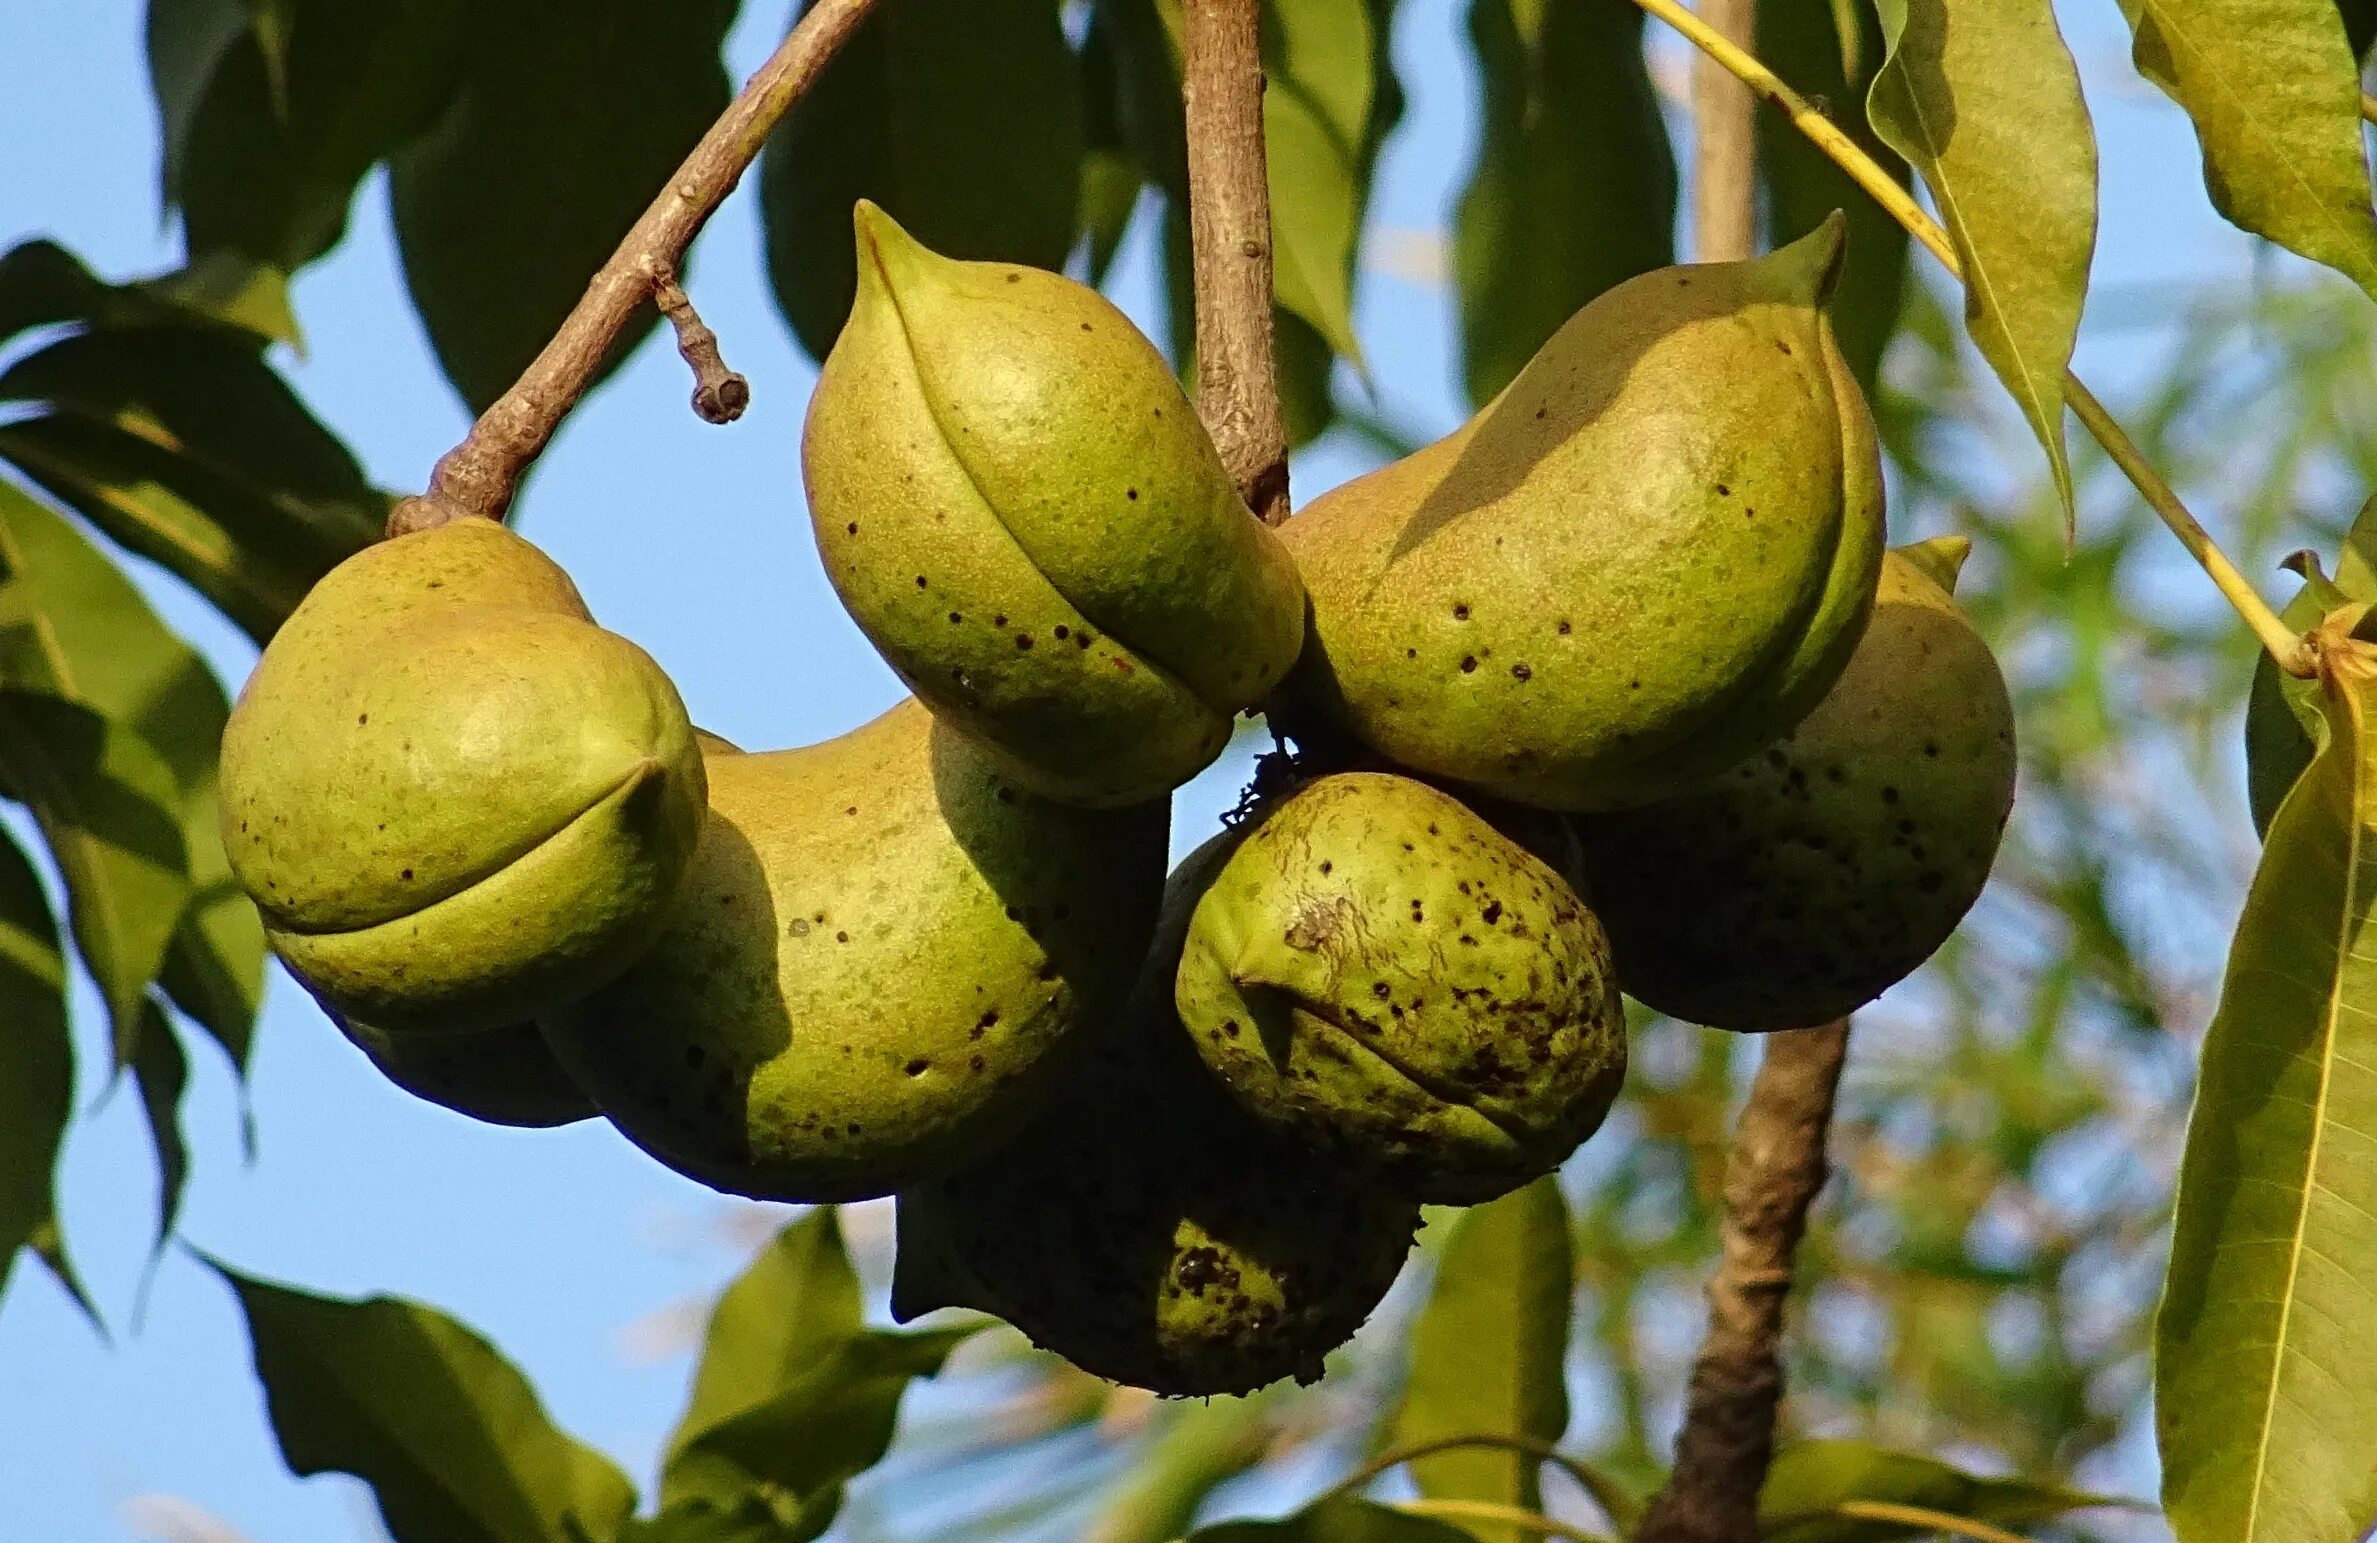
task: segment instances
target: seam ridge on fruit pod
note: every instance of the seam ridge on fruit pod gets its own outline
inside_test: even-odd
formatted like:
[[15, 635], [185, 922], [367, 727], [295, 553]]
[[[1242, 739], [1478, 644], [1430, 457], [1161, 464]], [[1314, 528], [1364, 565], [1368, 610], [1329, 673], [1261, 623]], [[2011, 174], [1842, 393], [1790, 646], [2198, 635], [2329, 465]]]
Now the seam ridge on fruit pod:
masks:
[[1172, 661], [1151, 650], [1143, 640], [1131, 636], [1109, 616], [1091, 614], [1080, 599], [1048, 574], [1042, 554], [1020, 533], [982, 483], [979, 473], [961, 448], [962, 434], [928, 388], [917, 357], [916, 339], [901, 298], [900, 288], [881, 267], [881, 257], [872, 238], [862, 243], [869, 260], [876, 263], [884, 294], [909, 346], [900, 351], [903, 370], [939, 434], [941, 444], [982, 510], [1015, 548], [1033, 572], [1076, 618], [1078, 623], [1127, 651], [1134, 663], [1180, 691], [1201, 706], [1225, 719], [1234, 718], [1237, 709], [1216, 701]]

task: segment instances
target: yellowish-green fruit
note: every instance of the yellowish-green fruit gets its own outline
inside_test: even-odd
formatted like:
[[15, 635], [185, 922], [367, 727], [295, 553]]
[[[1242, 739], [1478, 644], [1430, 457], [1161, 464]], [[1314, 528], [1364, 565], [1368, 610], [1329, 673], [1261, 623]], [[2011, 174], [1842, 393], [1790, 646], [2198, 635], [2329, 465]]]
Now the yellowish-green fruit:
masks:
[[982, 739], [1021, 784], [1064, 801], [1107, 806], [1152, 798], [1186, 781], [1221, 751], [1236, 713], [1259, 704], [1292, 665], [1301, 643], [1305, 600], [1285, 548], [1249, 514], [1167, 364], [1127, 318], [1095, 291], [1042, 269], [947, 260], [920, 246], [871, 203], [858, 205], [859, 287], [850, 319], [823, 367], [804, 431], [803, 458], [810, 508], [827, 574], [853, 616], [898, 674], [933, 711]]
[[537, 549], [492, 521], [467, 519], [369, 547], [325, 576], [276, 634], [230, 716], [222, 744], [220, 805], [232, 871], [262, 912], [271, 946], [329, 1008], [389, 1033], [495, 1028], [525, 1020], [617, 973], [654, 934], [686, 877], [703, 817], [704, 770], [682, 702], [662, 670], [636, 645], [595, 625], [566, 575]]
[[1167, 888], [1164, 920], [1128, 1007], [1095, 1025], [1089, 1047], [1030, 1126], [983, 1161], [900, 1194], [892, 1312], [903, 1320], [945, 1305], [992, 1312], [1089, 1373], [1175, 1397], [1242, 1393], [1281, 1379], [1317, 1380], [1326, 1354], [1352, 1336], [1390, 1287], [1412, 1245], [1417, 1209], [1373, 1178], [1255, 1123], [1222, 1092], [1191, 1053], [1169, 999], [1189, 910], [1231, 845], [1225, 835], [1186, 859]]
[[1317, 780], [1265, 811], [1196, 904], [1176, 979], [1176, 1007], [1199, 1053], [1247, 1110], [1285, 1134], [1376, 1169], [1416, 1200], [1466, 1204], [1489, 1200], [1555, 1168], [1602, 1123], [1623, 1081], [1626, 1053], [1623, 1009], [1602, 926], [1562, 875], [1451, 796], [1401, 776], [1351, 772]]
[[910, 700], [855, 731], [806, 750], [713, 756], [709, 766], [711, 808], [690, 887], [663, 935], [620, 979], [542, 1020], [558, 1058], [623, 1133], [661, 1161], [716, 1188], [768, 1200], [835, 1202], [888, 1193], [979, 1154], [1025, 1118], [1087, 1014], [1112, 1011], [1140, 963], [1160, 893], [1167, 820], [1163, 805], [1097, 812], [1055, 804], [1017, 788], [978, 748]]
[[1991, 653], [1949, 593], [1967, 543], [1946, 539], [1891, 552], [1883, 568], [1873, 617], [1845, 672], [1824, 700], [1788, 735], [1702, 791], [1648, 807], [1576, 820], [1593, 898], [1612, 937], [1622, 987], [1649, 1007], [1692, 1022], [1745, 1032], [1805, 1027], [1833, 1020], [1872, 1000], [1924, 962], [1949, 936], [1983, 889], [2011, 806], [2017, 773], [2013, 718], [2004, 680]]
[[1824, 306], [1842, 254], [1838, 216], [1814, 234], [1760, 261], [1661, 269], [1612, 288], [1571, 318], [1498, 398], [1452, 435], [1324, 496], [1281, 529], [1312, 597], [1311, 637], [1293, 688], [1336, 725], [1404, 766], [1545, 808], [1580, 810], [1642, 804], [1724, 769], [1796, 723], [1837, 676], [1864, 623], [1881, 557], [1883, 492], [1870, 412], [1838, 352]]
[[554, 1127], [590, 1118], [600, 1112], [560, 1067], [533, 1022], [459, 1033], [406, 1032], [392, 1035], [331, 1013], [331, 1020], [390, 1082], [419, 1098], [486, 1123], [527, 1128]]

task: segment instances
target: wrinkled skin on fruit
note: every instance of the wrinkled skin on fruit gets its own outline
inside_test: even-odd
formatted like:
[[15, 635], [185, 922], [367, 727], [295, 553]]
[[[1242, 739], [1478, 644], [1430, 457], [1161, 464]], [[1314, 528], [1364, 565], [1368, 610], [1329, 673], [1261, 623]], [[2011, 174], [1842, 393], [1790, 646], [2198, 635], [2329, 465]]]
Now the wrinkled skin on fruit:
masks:
[[1648, 1006], [1694, 1023], [1741, 1031], [1783, 1030], [1829, 1022], [1865, 1004], [1914, 970], [1945, 941], [1983, 889], [2011, 806], [2017, 770], [2013, 715], [1999, 666], [1948, 591], [1967, 544], [1955, 538], [1892, 551], [1883, 569], [1871, 624], [1833, 691], [1787, 736], [1726, 774], [1707, 790], [1641, 809], [1577, 819], [1591, 893], [1613, 940], [1622, 987]]
[[980, 1162], [900, 1194], [893, 1311], [902, 1321], [943, 1305], [993, 1312], [1087, 1372], [1175, 1397], [1243, 1393], [1286, 1377], [1317, 1380], [1326, 1354], [1352, 1336], [1391, 1286], [1415, 1236], [1417, 1209], [1374, 1179], [1255, 1123], [1222, 1092], [1190, 1052], [1169, 997], [1190, 907], [1232, 844], [1225, 835], [1186, 859], [1166, 891], [1165, 919], [1127, 1008], [1105, 1019], [1046, 1107], [1018, 1137]]
[[1824, 307], [1842, 252], [1838, 217], [1799, 243], [1755, 262], [1663, 268], [1616, 286], [1575, 315], [1496, 400], [1450, 436], [1323, 496], [1281, 529], [1311, 596], [1310, 640], [1292, 687], [1309, 708], [1405, 767], [1538, 806], [1575, 811], [1646, 803], [1724, 769], [1796, 723], [1837, 676], [1863, 625], [1882, 551], [1882, 484], [1871, 416], [1835, 345]]
[[1176, 1006], [1198, 1052], [1242, 1104], [1266, 1125], [1380, 1171], [1404, 1193], [1427, 1202], [1466, 1204], [1489, 1200], [1555, 1168], [1601, 1124], [1624, 1079], [1625, 1018], [1602, 926], [1562, 875], [1451, 796], [1400, 776], [1352, 772], [1315, 781], [1265, 812], [1196, 904], [1176, 978]]
[[569, 578], [536, 548], [492, 521], [468, 519], [368, 547], [325, 576], [277, 633], [233, 709], [222, 743], [220, 805], [232, 871], [262, 912], [272, 948], [329, 1008], [390, 1034], [496, 1028], [526, 1020], [617, 973], [655, 933], [686, 878], [704, 813], [704, 770], [682, 702], [662, 670], [636, 645], [594, 624]]
[[804, 432], [803, 464], [813, 522], [828, 575], [851, 614], [899, 675], [937, 713], [985, 742], [1018, 783], [1064, 801], [1107, 806], [1153, 798], [1185, 781], [1220, 753], [1235, 714], [1258, 704], [1292, 665], [1301, 643], [1305, 601], [1293, 565], [1275, 536], [1248, 514], [1168, 365], [1122, 313], [1093, 290], [1041, 269], [947, 260], [921, 247], [871, 203], [858, 207], [859, 287], [851, 318], [823, 366]]
[[1043, 1092], [1080, 1022], [1119, 1003], [1142, 956], [1160, 893], [1167, 820], [1164, 805], [1099, 812], [1056, 805], [1018, 789], [979, 749], [911, 700], [841, 738], [797, 751], [715, 755], [710, 762], [711, 811], [689, 889], [665, 932], [620, 979], [542, 1020], [557, 1057], [623, 1133], [661, 1161], [716, 1188], [761, 1199], [826, 1202], [880, 1196], [974, 1156], [1015, 1129]]
[[391, 1083], [422, 1099], [486, 1123], [527, 1128], [557, 1127], [595, 1116], [599, 1111], [559, 1066], [534, 1023], [520, 1023], [492, 1029], [447, 1034], [414, 1032], [392, 1035], [332, 1013], [331, 1020]]

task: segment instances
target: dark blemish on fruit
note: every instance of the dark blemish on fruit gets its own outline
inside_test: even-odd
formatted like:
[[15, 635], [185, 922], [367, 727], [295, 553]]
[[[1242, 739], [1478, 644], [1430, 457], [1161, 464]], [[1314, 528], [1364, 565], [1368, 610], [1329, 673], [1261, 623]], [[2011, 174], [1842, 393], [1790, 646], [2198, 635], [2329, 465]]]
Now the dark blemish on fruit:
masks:
[[1126, 498], [1131, 501], [1137, 501], [1139, 494], [1138, 490], [1134, 487], [1126, 488]]
[[1458, 621], [1464, 621], [1470, 618], [1470, 607], [1465, 603], [1456, 603], [1452, 608], [1453, 618]]
[[859, 806], [856, 805], [846, 806], [845, 812], [846, 816], [853, 817], [857, 816], [859, 812]]
[[1531, 667], [1523, 662], [1512, 664], [1510, 673], [1517, 680], [1523, 683], [1531, 679]]
[[1564, 636], [1571, 635], [1572, 627], [1570, 620], [1562, 619], [1557, 622], [1556, 630], [1559, 635]]
[[1027, 633], [1018, 633], [1015, 637], [1015, 645], [1019, 651], [1029, 651], [1034, 645], [1034, 639]]
[[1067, 639], [1070, 635], [1070, 630], [1068, 626], [1060, 624], [1054, 628], [1053, 636], [1061, 641]]
[[920, 1076], [930, 1069], [930, 1062], [928, 1058], [918, 1057], [907, 1062], [904, 1068], [905, 1074], [912, 1078]]
[[1882, 800], [1887, 804], [1896, 805], [1900, 798], [1899, 790], [1894, 786], [1885, 786], [1881, 791]]
[[1794, 352], [1790, 345], [1787, 341], [1777, 340], [1776, 346], [1781, 353], [1786, 356], [1792, 356]]
[[846, 532], [850, 535], [856, 535], [859, 528], [857, 522], [851, 522], [846, 525]]
[[1940, 754], [1940, 748], [1936, 742], [1926, 742], [1923, 748], [1923, 754], [1928, 758], [1937, 758]]
[[1391, 996], [1391, 988], [1388, 983], [1381, 981], [1373, 984], [1372, 993], [1376, 998], [1385, 999]]
[[368, 714], [360, 714], [357, 721], [359, 726], [364, 725], [368, 723]]
[[806, 920], [797, 918], [790, 923], [788, 930], [791, 935], [798, 937], [805, 936], [811, 931], [811, 924]]
[[1005, 786], [1001, 786], [997, 788], [995, 796], [1000, 803], [1012, 806], [1016, 801], [1016, 795], [1013, 789]]
[[1318, 871], [1325, 876], [1333, 872], [1333, 861], [1324, 858], [1318, 865]]
[[1498, 921], [1503, 911], [1503, 907], [1500, 901], [1496, 900], [1488, 903], [1481, 914], [1481, 919], [1490, 926]]
[[1465, 674], [1472, 673], [1476, 670], [1478, 661], [1475, 656], [1465, 656], [1460, 663], [1460, 671]]
[[920, 589], [924, 589], [928, 587], [927, 579], [925, 575], [920, 574], [915, 576], [915, 585]]
[[1715, 485], [1715, 492], [1721, 497], [1727, 497], [1731, 496], [1731, 491], [1728, 485], [1723, 483], [1719, 483]]
[[947, 619], [950, 624], [958, 624], [962, 622], [962, 613], [956, 611], [952, 611], [947, 614]]
[[994, 628], [1005, 629], [1009, 618], [1003, 613], [998, 613], [994, 615], [992, 624]]
[[1222, 1026], [1223, 1034], [1233, 1039], [1240, 1037], [1241, 1029], [1237, 1019], [1226, 1019]]
[[982, 1072], [986, 1066], [986, 1060], [982, 1055], [976, 1054], [969, 1058], [969, 1069], [977, 1073]]
[[403, 880], [410, 881], [414, 876], [414, 870], [408, 866], [402, 870], [400, 875]]
[[835, 937], [836, 943], [848, 943], [850, 940], [849, 935], [846, 930], [837, 930]]

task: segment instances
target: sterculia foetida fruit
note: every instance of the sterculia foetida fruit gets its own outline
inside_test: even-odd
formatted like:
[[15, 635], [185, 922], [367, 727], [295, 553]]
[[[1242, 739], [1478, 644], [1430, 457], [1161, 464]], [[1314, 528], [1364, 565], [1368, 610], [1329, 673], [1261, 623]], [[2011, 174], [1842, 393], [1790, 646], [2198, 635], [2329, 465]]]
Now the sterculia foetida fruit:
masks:
[[1402, 776], [1359, 771], [1319, 778], [1259, 813], [1195, 905], [1176, 979], [1176, 1007], [1197, 1051], [1246, 1109], [1283, 1133], [1377, 1170], [1414, 1199], [1465, 1204], [1488, 1200], [1556, 1167], [1602, 1123], [1621, 1085], [1627, 1060], [1623, 1009], [1602, 926], [1562, 874], [1450, 795]]
[[945, 259], [923, 248], [871, 203], [858, 205], [859, 284], [850, 319], [824, 364], [804, 429], [803, 464], [813, 523], [828, 576], [856, 622], [909, 687], [940, 716], [984, 742], [1018, 783], [1061, 800], [1107, 806], [1156, 797], [1185, 781], [1220, 753], [1236, 713], [1259, 704], [1293, 663], [1301, 642], [1305, 600], [1286, 550], [1245, 508], [1169, 366], [1127, 318], [1094, 290], [1040, 269]]
[[664, 932], [620, 978], [542, 1020], [560, 1062], [628, 1137], [664, 1163], [722, 1190], [775, 1201], [840, 1201], [885, 1194], [972, 1157], [1023, 1121], [1086, 1017], [1113, 1011], [1139, 967], [1160, 894], [1168, 819], [1162, 803], [1111, 812], [1058, 805], [1020, 788], [979, 747], [910, 700], [839, 738], [799, 750], [710, 755], [710, 811], [690, 885]]
[[494, 1028], [522, 1021], [618, 972], [656, 931], [689, 870], [704, 808], [704, 771], [681, 700], [662, 670], [636, 645], [594, 624], [568, 576], [532, 545], [490, 520], [465, 519], [370, 546], [323, 577], [275, 635], [232, 711], [222, 742], [220, 810], [232, 872], [260, 909], [272, 948], [330, 1009], [389, 1034]]
[[1521, 802], [1570, 811], [1646, 803], [1729, 766], [1790, 727], [1837, 677], [1863, 625], [1882, 551], [1882, 483], [1871, 415], [1836, 346], [1824, 306], [1842, 257], [1839, 217], [1800, 241], [1757, 261], [1663, 268], [1619, 284], [1578, 311], [1496, 399], [1451, 435], [1327, 494], [1281, 528], [1311, 596], [1310, 638], [1292, 689], [1310, 711], [1403, 766]]
[[1871, 622], [1833, 690], [1788, 734], [1701, 790], [1641, 808], [1576, 818], [1591, 895], [1611, 935], [1622, 988], [1650, 1007], [1694, 1023], [1746, 1032], [1798, 1028], [1832, 1021], [1872, 1000], [1935, 953], [1982, 892], [2015, 794], [2016, 754], [2012, 708], [1997, 661], [1950, 594], [1968, 543], [1946, 538], [1891, 551], [1883, 568]]
[[1230, 1099], [1196, 1060], [1172, 1005], [1174, 972], [1191, 906], [1235, 841], [1225, 833], [1187, 858], [1166, 889], [1164, 920], [1127, 1007], [1091, 1025], [1087, 1046], [1041, 1111], [1017, 1137], [974, 1164], [899, 1194], [892, 1312], [903, 1320], [945, 1305], [992, 1312], [1089, 1373], [1175, 1397], [1242, 1393], [1284, 1378], [1317, 1379], [1327, 1353], [1352, 1336], [1391, 1286], [1413, 1242], [1418, 1209], [1375, 1177], [1257, 1123]]

